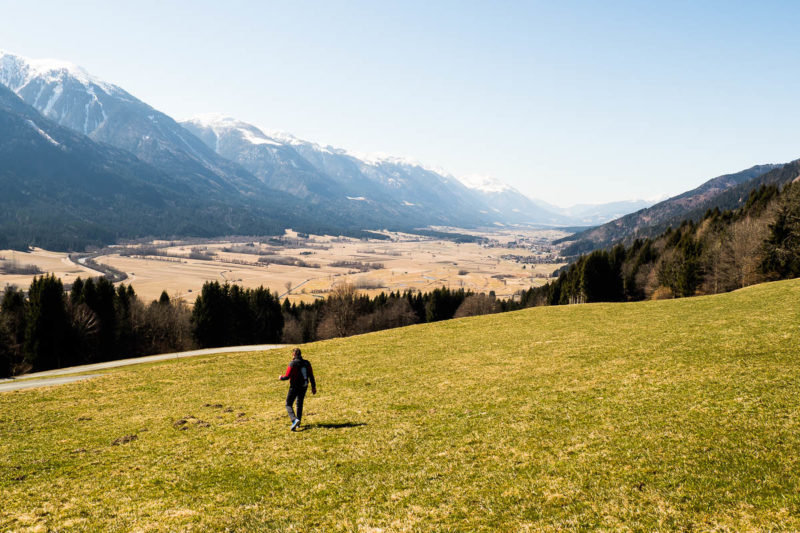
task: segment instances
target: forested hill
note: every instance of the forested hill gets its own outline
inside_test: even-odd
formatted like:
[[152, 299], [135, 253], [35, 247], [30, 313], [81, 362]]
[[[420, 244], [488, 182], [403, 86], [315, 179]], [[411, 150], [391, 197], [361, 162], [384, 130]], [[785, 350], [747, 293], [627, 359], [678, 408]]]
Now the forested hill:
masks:
[[[618, 244], [609, 250], [597, 250], [581, 257], [560, 273], [555, 282], [527, 291], [521, 299], [524, 305], [552, 305], [587, 302], [656, 299], [725, 292], [764, 281], [800, 277], [800, 182], [795, 178], [792, 183], [783, 186], [763, 184], [744, 198], [744, 205], [734, 210], [711, 209], [697, 222], [686, 220], [676, 229], [669, 228], [656, 238], [635, 239], [629, 246]], [[798, 174], [798, 161], [761, 177], [763, 181], [784, 181]], [[731, 199], [739, 202], [735, 189], [730, 189]]]
[[629, 244], [636, 238], [655, 237], [671, 226], [676, 227], [686, 220], [698, 221], [710, 209], [733, 209], [743, 205], [751, 191], [765, 184], [781, 184], [789, 182], [798, 175], [798, 166], [796, 161], [785, 165], [777, 165], [773, 164], [757, 165], [737, 173], [720, 176], [706, 182], [694, 189], [594, 228], [589, 229], [563, 239], [559, 242], [571, 242], [562, 252], [566, 256], [572, 256], [611, 246], [619, 242], [625, 242]]

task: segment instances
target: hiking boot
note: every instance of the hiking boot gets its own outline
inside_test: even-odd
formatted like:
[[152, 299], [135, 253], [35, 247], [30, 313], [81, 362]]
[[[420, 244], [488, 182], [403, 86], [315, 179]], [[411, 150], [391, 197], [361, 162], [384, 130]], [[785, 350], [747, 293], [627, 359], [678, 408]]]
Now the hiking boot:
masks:
[[300, 424], [300, 419], [295, 419], [292, 424], [291, 427], [291, 431], [296, 431], [297, 428]]

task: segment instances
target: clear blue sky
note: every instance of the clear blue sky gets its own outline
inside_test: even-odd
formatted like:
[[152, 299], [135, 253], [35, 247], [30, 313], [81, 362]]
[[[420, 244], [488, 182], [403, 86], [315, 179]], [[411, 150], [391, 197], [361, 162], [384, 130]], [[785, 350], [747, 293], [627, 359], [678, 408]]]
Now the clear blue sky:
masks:
[[114, 2], [0, 1], [0, 48], [31, 57], [52, 57], [71, 60], [178, 119], [206, 112], [223, 112], [267, 129], [288, 131], [300, 137], [353, 150], [408, 156], [459, 174], [490, 174], [533, 196], [561, 205], [676, 194], [715, 176], [765, 162], [781, 162], [800, 157], [800, 2], [564, 2], [432, 1], [217, 2], [159, 1]]

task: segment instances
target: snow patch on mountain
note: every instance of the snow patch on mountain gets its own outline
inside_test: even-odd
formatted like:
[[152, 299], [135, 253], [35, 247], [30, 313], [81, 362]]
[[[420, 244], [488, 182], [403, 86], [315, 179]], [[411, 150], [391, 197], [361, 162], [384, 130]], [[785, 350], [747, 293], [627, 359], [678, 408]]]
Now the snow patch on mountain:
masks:
[[49, 116], [55, 104], [61, 96], [63, 90], [63, 86], [64, 85], [60, 84], [55, 87], [51, 96], [41, 113], [45, 115], [45, 116]]
[[285, 131], [261, 129], [255, 126], [232, 117], [217, 113], [205, 113], [184, 120], [201, 128], [210, 129], [219, 137], [232, 131], [237, 131], [244, 139], [253, 144], [287, 145], [293, 147], [302, 147], [322, 154], [347, 156], [364, 165], [375, 168], [383, 166], [398, 166], [410, 168], [417, 168], [437, 174], [444, 182], [455, 179], [453, 175], [441, 167], [427, 165], [413, 158], [396, 156], [380, 152], [370, 153], [351, 150], [336, 147], [298, 138], [294, 135]]
[[0, 50], [0, 82], [17, 92], [35, 79], [39, 79], [46, 83], [61, 83], [68, 77], [76, 80], [88, 88], [93, 84], [109, 94], [119, 91], [119, 88], [89, 74], [85, 69], [71, 62], [55, 59], [33, 59]]
[[343, 149], [332, 149], [337, 153], [349, 156], [358, 160], [370, 166], [377, 167], [385, 165], [391, 165], [404, 167], [417, 168], [436, 174], [445, 182], [455, 177], [442, 167], [428, 165], [416, 159], [409, 157], [391, 155], [381, 152], [375, 152], [369, 153]]
[[204, 128], [211, 129], [217, 137], [217, 140], [225, 134], [236, 133], [244, 140], [254, 145], [265, 145], [280, 146], [284, 144], [269, 137], [257, 128], [251, 125], [240, 121], [232, 117], [214, 113], [195, 116], [186, 121]]
[[[101, 125], [106, 122], [108, 117], [94, 90], [91, 86], [87, 88], [87, 92], [92, 98], [85, 106], [85, 117], [83, 129], [83, 134], [88, 135], [90, 131], [89, 121], [90, 117], [90, 109], [94, 107], [98, 107], [102, 117]], [[99, 127], [98, 123], [95, 127]]]
[[269, 139], [265, 137], [260, 137], [253, 132], [249, 130], [239, 130], [245, 140], [255, 145], [259, 145], [263, 144], [277, 146], [281, 146], [281, 144], [273, 140]]
[[61, 144], [54, 139], [33, 122], [32, 120], [28, 119], [27, 122], [31, 127], [35, 131], [39, 134], [49, 142], [55, 146], [61, 147]]
[[477, 190], [486, 193], [496, 193], [511, 192], [515, 190], [512, 187], [491, 176], [475, 174], [472, 174], [458, 177], [459, 181], [470, 189]]

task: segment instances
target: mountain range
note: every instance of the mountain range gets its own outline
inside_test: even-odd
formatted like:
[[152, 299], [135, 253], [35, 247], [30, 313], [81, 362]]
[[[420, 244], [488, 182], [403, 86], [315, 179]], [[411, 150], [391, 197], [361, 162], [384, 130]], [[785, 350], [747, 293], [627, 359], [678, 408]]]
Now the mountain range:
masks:
[[[702, 208], [727, 191], [777, 167], [769, 164], [715, 179], [693, 191], [650, 207], [648, 202], [638, 201], [560, 208], [529, 197], [497, 179], [478, 176], [459, 177], [405, 158], [368, 156], [296, 138], [289, 134], [266, 131], [244, 121], [219, 115], [202, 115], [180, 122], [156, 110], [118, 86], [99, 79], [74, 64], [56, 60], [34, 60], [0, 51], [0, 84], [9, 90], [2, 92], [0, 152], [5, 163], [0, 173], [5, 194], [1, 199], [6, 241], [25, 244], [50, 242], [57, 247], [73, 247], [125, 237], [267, 232], [289, 227], [304, 231], [358, 234], [361, 230], [381, 228], [407, 230], [435, 225], [471, 227], [495, 225], [600, 226], [576, 235], [574, 242], [597, 247], [624, 235], [667, 223], [684, 212]], [[140, 191], [151, 204], [124, 203], [133, 188]], [[35, 218], [24, 209], [37, 195], [33, 182], [48, 190], [36, 200]], [[64, 154], [82, 154], [82, 166]], [[29, 217], [23, 231], [16, 221]], [[74, 221], [61, 225], [59, 215]], [[63, 199], [62, 205], [50, 205], [57, 197]], [[126, 212], [137, 222], [126, 223]], [[93, 198], [82, 205], [80, 198]]]
[[81, 249], [87, 245], [110, 243], [120, 238], [147, 235], [165, 236], [179, 234], [206, 236], [241, 233], [247, 230], [267, 234], [281, 231], [284, 223], [293, 214], [269, 211], [246, 202], [199, 193], [188, 183], [167, 174], [129, 152], [104, 143], [96, 142], [43, 116], [4, 86], [0, 86], [0, 248], [21, 248], [32, 245], [55, 249]]
[[55, 60], [34, 60], [0, 51], [0, 82], [49, 120], [101, 143], [106, 143], [129, 152], [160, 171], [185, 184], [194, 192], [237, 204], [245, 199], [271, 212], [306, 213], [300, 218], [313, 227], [323, 222], [346, 229], [361, 227], [385, 227], [403, 229], [436, 224], [470, 226], [515, 222], [548, 223], [568, 221], [552, 217], [520, 196], [521, 203], [529, 203], [530, 212], [522, 215], [516, 211], [499, 209], [481, 191], [469, 188], [447, 173], [433, 170], [418, 163], [397, 158], [365, 158], [284, 135], [270, 139], [256, 128], [243, 123], [229, 124], [196, 120], [181, 124], [138, 99], [120, 87], [97, 78], [72, 63]]
[[[476, 211], [485, 220], [514, 224], [528, 224], [562, 226], [576, 225], [589, 226], [598, 224], [651, 204], [646, 201], [624, 201], [593, 205], [586, 204], [563, 208], [529, 198], [518, 190], [494, 178], [486, 176], [464, 176], [457, 178], [443, 170], [427, 167], [419, 162], [403, 158], [354, 154], [343, 149], [302, 140], [283, 132], [265, 132], [254, 125], [218, 114], [205, 114], [179, 123], [225, 158], [237, 162], [272, 187], [311, 201], [317, 201], [320, 196], [329, 199], [342, 190], [348, 199], [380, 201], [386, 205], [399, 204], [408, 207], [416, 207], [425, 212], [441, 209], [443, 203], [452, 202], [455, 193], [459, 205], [465, 205], [467, 221], [474, 223]], [[441, 187], [430, 187], [438, 182]]]

